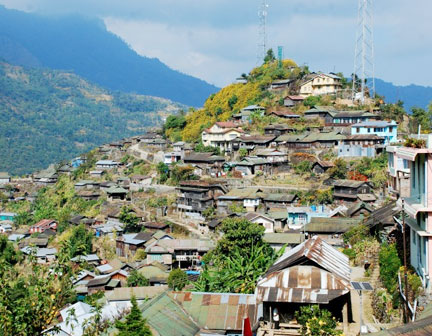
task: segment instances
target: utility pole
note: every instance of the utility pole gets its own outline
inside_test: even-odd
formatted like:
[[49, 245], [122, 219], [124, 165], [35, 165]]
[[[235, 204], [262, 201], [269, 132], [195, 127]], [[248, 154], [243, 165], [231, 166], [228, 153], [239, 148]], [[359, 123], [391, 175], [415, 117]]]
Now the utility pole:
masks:
[[407, 262], [406, 241], [406, 231], [405, 214], [404, 205], [405, 203], [403, 198], [402, 200], [402, 214], [403, 236], [403, 247], [404, 269], [404, 281], [405, 303], [404, 308], [405, 306], [405, 323], [409, 323], [410, 319], [408, 300], [408, 290], [407, 269]]

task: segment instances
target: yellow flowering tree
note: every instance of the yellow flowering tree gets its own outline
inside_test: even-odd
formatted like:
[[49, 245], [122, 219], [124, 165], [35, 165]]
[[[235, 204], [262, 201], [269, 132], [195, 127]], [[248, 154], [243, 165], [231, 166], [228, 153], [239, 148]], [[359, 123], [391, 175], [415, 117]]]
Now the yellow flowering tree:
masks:
[[314, 305], [310, 306], [304, 306], [300, 308], [301, 309], [294, 314], [298, 322], [302, 327], [300, 331], [302, 336], [314, 336], [318, 335], [327, 336], [333, 336], [342, 335], [342, 331], [337, 329], [338, 323], [328, 310], [324, 309], [320, 309], [318, 305]]

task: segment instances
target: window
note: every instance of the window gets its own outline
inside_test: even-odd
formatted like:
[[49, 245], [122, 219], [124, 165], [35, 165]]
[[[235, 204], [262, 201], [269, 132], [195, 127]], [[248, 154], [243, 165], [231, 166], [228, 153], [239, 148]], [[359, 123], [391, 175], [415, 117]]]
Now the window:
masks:
[[371, 128], [368, 128], [368, 133], [371, 133]]

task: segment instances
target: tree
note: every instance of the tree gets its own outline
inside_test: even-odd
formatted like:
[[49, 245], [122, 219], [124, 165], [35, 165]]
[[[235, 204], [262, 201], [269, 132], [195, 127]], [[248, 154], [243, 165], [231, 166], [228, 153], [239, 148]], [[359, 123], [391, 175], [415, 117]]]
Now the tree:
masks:
[[271, 253], [272, 249], [263, 241], [263, 237], [265, 229], [262, 225], [251, 222], [243, 218], [226, 218], [222, 223], [221, 229], [224, 235], [218, 242], [214, 252], [217, 256], [227, 255], [237, 247], [240, 249], [242, 254], [249, 255], [251, 247], [254, 246], [259, 247], [266, 244], [266, 252]]
[[239, 153], [240, 158], [243, 158], [247, 156], [248, 154], [248, 152], [246, 148], [243, 147], [238, 150], [238, 155]]
[[231, 110], [233, 110], [233, 109], [235, 105], [238, 101], [238, 99], [237, 95], [233, 94], [230, 98], [229, 97], [228, 104]]
[[321, 96], [310, 96], [303, 100], [303, 105], [311, 108], [317, 105], [321, 102]]
[[294, 170], [296, 173], [297, 174], [302, 175], [300, 174], [310, 173], [312, 170], [312, 166], [311, 162], [305, 160], [300, 162], [294, 166]]
[[345, 179], [348, 171], [347, 165], [346, 161], [340, 158], [339, 158], [334, 161], [334, 167], [330, 168], [329, 170], [329, 174], [331, 178], [338, 179]]
[[201, 142], [200, 142], [194, 147], [194, 151], [197, 152], [206, 152], [213, 153], [213, 155], [220, 155], [221, 153], [219, 147], [207, 146], [203, 146], [205, 145]]
[[[195, 285], [195, 290], [201, 291], [224, 292], [253, 293], [258, 277], [265, 272], [275, 259], [276, 255], [273, 249], [263, 239], [264, 231], [264, 227], [258, 224], [250, 222], [243, 218], [228, 218], [223, 221], [222, 225], [223, 237], [219, 240], [215, 249], [205, 255], [203, 259], [204, 265], [204, 270]], [[282, 249], [279, 253], [284, 253]]]
[[93, 244], [92, 246], [93, 234], [87, 230], [84, 224], [80, 224], [80, 225], [72, 228], [70, 232], [70, 236], [61, 243], [61, 248], [60, 253], [61, 253], [70, 258], [80, 255], [86, 255], [92, 252]]
[[431, 129], [431, 121], [432, 113], [428, 112], [427, 112], [423, 109], [418, 107], [414, 107], [410, 110], [412, 111], [411, 118], [413, 124], [411, 128], [412, 132], [417, 132], [418, 128], [418, 126], [421, 126], [421, 131], [424, 132], [429, 132]]
[[130, 232], [134, 233], [139, 232], [141, 231], [142, 227], [140, 224], [140, 219], [133, 213], [131, 209], [127, 207], [123, 207], [119, 217], [120, 221], [125, 224], [124, 229], [123, 229], [125, 233], [130, 233]]
[[266, 244], [258, 247], [253, 245], [250, 248], [248, 255], [245, 255], [241, 249], [236, 247], [227, 255], [221, 256], [222, 259], [216, 267], [206, 268], [194, 285], [194, 289], [198, 291], [208, 292], [243, 293], [253, 293], [255, 289], [258, 278], [265, 273], [274, 260], [274, 254], [268, 252]]
[[136, 270], [132, 270], [130, 273], [128, 279], [127, 277], [127, 281], [128, 287], [138, 287], [147, 286], [149, 285], [149, 281], [144, 275], [140, 273]]
[[265, 57], [264, 58], [264, 62], [265, 64], [270, 63], [276, 60], [273, 50], [274, 49], [268, 49]]
[[389, 119], [397, 121], [399, 123], [401, 123], [407, 114], [403, 106], [405, 104], [400, 100], [398, 100], [396, 104], [385, 104], [380, 106], [381, 112], [383, 119]]
[[181, 130], [182, 129], [186, 126], [186, 120], [184, 115], [182, 114], [181, 114], [177, 116], [176, 115], [172, 115], [168, 116], [164, 125], [164, 129], [165, 131], [171, 129]]
[[174, 290], [182, 290], [186, 285], [188, 281], [187, 274], [183, 271], [181, 269], [177, 268], [178, 269], [173, 269], [170, 273], [167, 280], [169, 288], [173, 289]]
[[313, 336], [317, 335], [330, 336], [342, 335], [342, 331], [336, 329], [338, 324], [335, 318], [331, 314], [328, 310], [324, 309], [320, 309], [318, 305], [314, 305], [310, 306], [303, 306], [299, 308], [301, 309], [294, 314], [297, 320], [302, 327], [300, 331], [301, 335], [308, 336]]
[[34, 257], [30, 256], [25, 264], [21, 263], [14, 266], [1, 262], [0, 265], [0, 314], [1, 318], [0, 329], [0, 335], [10, 336], [14, 335], [27, 336], [39, 335], [51, 325], [62, 307], [73, 299], [76, 295], [73, 290], [72, 278], [76, 275], [68, 263], [60, 255], [58, 262], [48, 266], [38, 264]]
[[394, 295], [398, 290], [398, 274], [401, 264], [395, 244], [384, 244], [381, 248], [379, 255], [380, 275], [380, 279], [382, 283], [391, 295]]
[[119, 332], [116, 336], [152, 336], [150, 329], [146, 323], [146, 320], [142, 316], [142, 314], [138, 307], [137, 301], [135, 296], [132, 296], [131, 301], [132, 306], [130, 313], [126, 317], [125, 322], [117, 321], [115, 325]]
[[175, 165], [174, 165], [171, 171], [171, 179], [174, 184], [178, 184], [181, 181], [192, 180], [197, 178], [198, 177], [193, 174], [194, 170], [194, 167], [190, 165], [185, 166]]
[[[16, 250], [11, 242], [9, 242], [6, 235], [1, 234], [0, 237], [0, 264], [7, 264], [11, 266], [16, 264], [22, 260], [22, 253]], [[0, 270], [1, 272], [1, 267]]]
[[162, 162], [159, 162], [156, 168], [157, 171], [159, 175], [159, 179], [160, 183], [163, 183], [168, 179], [169, 175], [169, 170], [170, 172], [168, 165]]

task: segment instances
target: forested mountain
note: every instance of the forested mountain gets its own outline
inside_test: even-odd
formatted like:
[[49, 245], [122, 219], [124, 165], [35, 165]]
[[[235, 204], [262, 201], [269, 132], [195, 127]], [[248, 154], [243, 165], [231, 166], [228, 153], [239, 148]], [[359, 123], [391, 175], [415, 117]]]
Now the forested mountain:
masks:
[[[62, 70], [72, 70], [77, 74], [91, 81], [109, 89], [161, 97], [176, 101], [192, 106], [201, 106], [209, 95], [217, 91], [216, 87], [198, 79], [173, 70], [155, 58], [142, 57], [135, 52], [122, 40], [117, 36], [109, 32], [101, 20], [84, 18], [79, 16], [72, 16], [57, 18], [53, 18], [11, 10], [0, 6], [0, 57], [12, 64], [28, 66], [42, 66]], [[153, 32], [143, 32], [143, 34], [150, 34]]]
[[420, 85], [397, 86], [391, 83], [378, 79], [376, 79], [375, 82], [376, 88], [376, 92], [380, 95], [385, 96], [385, 101], [391, 103], [395, 103], [399, 100], [403, 101], [406, 111], [410, 113], [412, 107], [417, 106], [417, 107], [426, 108], [428, 104], [432, 102], [432, 87], [418, 86]]
[[22, 174], [31, 172], [67, 158], [71, 158], [99, 145], [144, 132], [146, 127], [160, 123], [162, 113], [172, 113], [185, 106], [160, 98], [116, 92], [110, 92], [86, 81], [75, 74], [51, 70], [14, 66], [0, 60], [0, 171], [7, 171], [14, 174]]

